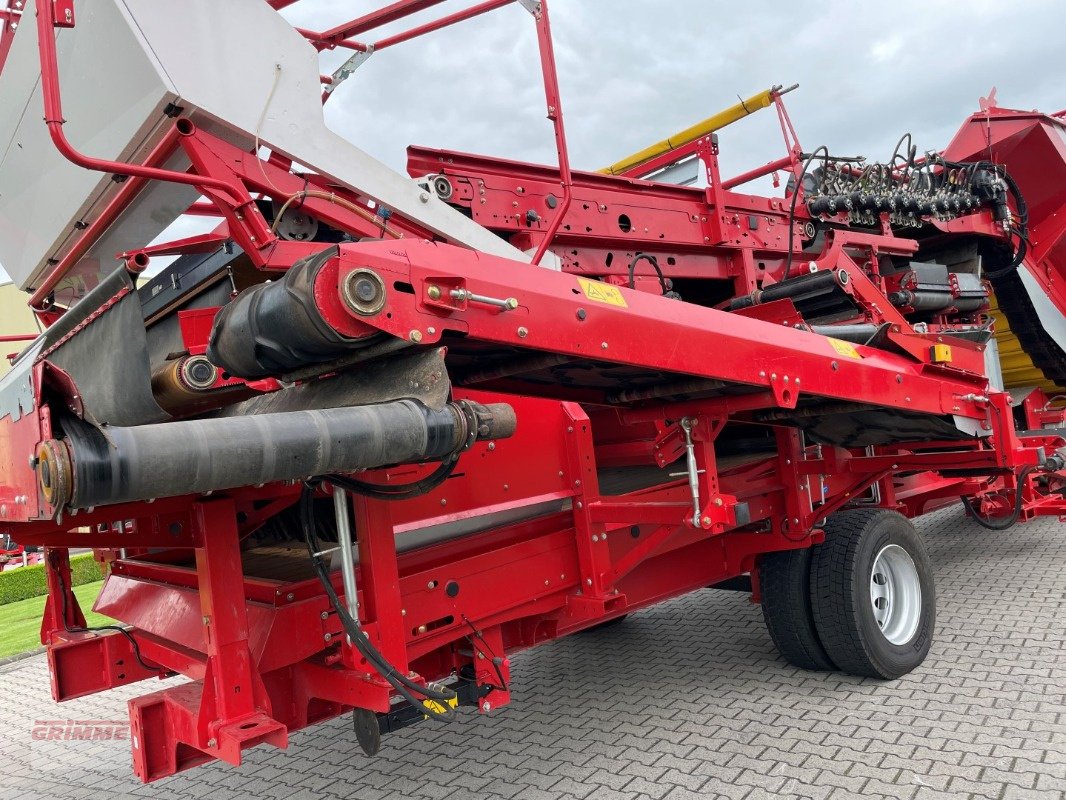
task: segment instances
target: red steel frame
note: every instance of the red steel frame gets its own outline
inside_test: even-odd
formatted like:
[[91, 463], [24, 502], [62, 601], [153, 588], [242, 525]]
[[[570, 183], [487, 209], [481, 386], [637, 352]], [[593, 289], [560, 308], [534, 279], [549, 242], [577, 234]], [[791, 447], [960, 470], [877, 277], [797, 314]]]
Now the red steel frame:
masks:
[[[790, 217], [787, 201], [733, 192], [734, 187], [778, 169], [798, 171], [801, 152], [779, 97], [777, 105], [789, 155], [729, 181], [721, 181], [711, 136], [656, 160], [652, 170], [697, 152], [709, 173], [709, 189], [688, 189], [570, 170], [546, 4], [533, 4], [548, 108], [559, 153], [559, 169], [432, 151], [411, 151], [412, 174], [445, 173], [471, 215], [542, 257], [552, 246], [564, 270], [520, 269], [512, 263], [430, 241], [416, 220], [391, 219], [392, 241], [346, 246], [328, 268], [337, 286], [353, 268], [367, 267], [414, 292], [391, 292], [388, 318], [355, 318], [329, 297], [318, 298], [324, 319], [348, 336], [376, 330], [428, 346], [453, 333], [484, 344], [528, 349], [531, 357], [582, 358], [680, 374], [746, 387], [747, 394], [618, 409], [591, 391], [545, 386], [542, 398], [508, 396], [521, 422], [513, 440], [477, 444], [461, 458], [461, 474], [420, 498], [394, 503], [355, 497], [360, 621], [371, 640], [397, 668], [431, 682], [472, 667], [484, 714], [509, 703], [509, 654], [657, 602], [749, 572], [758, 599], [757, 558], [762, 553], [810, 546], [821, 540], [820, 520], [847, 504], [868, 503], [914, 515], [962, 496], [981, 496], [983, 512], [998, 511], [1017, 485], [1019, 471], [1065, 443], [1056, 432], [1019, 439], [1006, 394], [986, 392], [981, 348], [953, 339], [954, 360], [946, 365], [929, 356], [939, 332], [917, 332], [885, 299], [879, 256], [914, 254], [911, 240], [838, 230], [812, 265], [848, 274], [848, 290], [869, 321], [887, 324], [896, 353], [867, 347], [837, 349], [828, 339], [795, 328], [792, 304], [770, 304], [738, 314], [665, 300], [647, 263], [635, 270], [633, 290], [612, 262], [613, 254], [655, 253], [669, 279], [718, 281], [728, 298], [784, 276], [790, 225], [801, 238], [807, 212]], [[193, 681], [131, 700], [135, 773], [148, 782], [217, 757], [236, 765], [244, 749], [262, 743], [285, 747], [289, 732], [356, 708], [389, 711], [390, 688], [346, 641], [334, 610], [311, 574], [281, 579], [260, 575], [240, 544], [266, 519], [297, 501], [299, 486], [280, 485], [98, 508], [61, 521], [50, 519], [25, 456], [52, 434], [49, 406], [43, 402], [0, 434], [0, 501], [22, 544], [45, 544], [50, 594], [42, 626], [57, 701], [177, 672]], [[199, 252], [232, 238], [264, 272], [280, 271], [323, 246], [277, 239], [251, 199], [265, 195], [282, 201], [323, 185], [315, 175], [294, 175], [280, 159], [262, 160], [181, 120], [144, 166], [101, 162], [75, 153], [64, 138], [52, 38], [59, 2], [40, 0], [46, 121], [56, 146], [76, 164], [132, 176], [30, 299], [46, 322], [63, 312], [47, 304], [48, 291], [151, 179], [175, 180], [201, 187], [210, 202], [189, 209], [223, 218], [215, 234], [119, 255], [133, 265], [162, 253]], [[807, 445], [795, 428], [773, 426], [777, 452], [720, 464], [714, 442], [728, 421], [772, 427], [776, 414], [795, 410], [802, 395], [976, 419], [991, 434], [981, 441], [912, 443], [857, 450]], [[351, 38], [437, 5], [440, 0], [406, 0], [322, 32], [301, 31], [318, 49], [380, 50], [505, 5], [511, 0], [486, 2], [367, 45]], [[130, 625], [129, 635], [88, 632], [71, 589], [67, 549], [87, 544], [112, 566], [96, 609]], [[599, 481], [604, 467], [671, 464], [684, 451], [680, 420], [692, 427], [701, 505], [695, 510], [686, 478], [611, 494]], [[356, 237], [379, 237], [381, 230], [357, 193], [329, 187], [345, 204], [309, 195], [300, 199], [307, 213]], [[487, 519], [473, 534], [412, 551], [402, 545], [416, 529]], [[485, 401], [530, 388], [504, 375], [487, 376], [456, 393]], [[182, 314], [182, 330], [189, 353], [204, 352], [212, 311]], [[1062, 497], [1042, 495], [1031, 476], [1024, 479], [1025, 515], [1066, 513]], [[433, 294], [440, 286], [520, 301], [510, 313]], [[946, 224], [945, 229], [998, 235], [989, 216]], [[157, 169], [180, 146], [193, 166], [188, 174]], [[618, 292], [597, 300], [577, 276], [602, 278]], [[407, 482], [421, 467], [381, 469], [378, 480]], [[492, 522], [531, 507], [543, 510], [531, 520]], [[47, 366], [36, 364], [33, 383], [40, 394]], [[0, 36], [0, 64], [11, 39]], [[296, 0], [268, 0], [278, 10]]]

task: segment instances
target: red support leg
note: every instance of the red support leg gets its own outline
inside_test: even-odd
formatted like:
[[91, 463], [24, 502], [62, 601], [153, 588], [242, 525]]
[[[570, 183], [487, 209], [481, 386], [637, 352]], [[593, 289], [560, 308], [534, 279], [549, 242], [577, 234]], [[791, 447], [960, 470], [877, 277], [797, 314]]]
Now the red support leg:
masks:
[[265, 741], [281, 748], [287, 745], [287, 727], [271, 717], [270, 702], [249, 650], [247, 612], [235, 506], [229, 499], [196, 504], [193, 515], [203, 546], [196, 549], [196, 565], [204, 633], [204, 679], [130, 701], [134, 771], [146, 783], [216, 757], [239, 766], [242, 751]]

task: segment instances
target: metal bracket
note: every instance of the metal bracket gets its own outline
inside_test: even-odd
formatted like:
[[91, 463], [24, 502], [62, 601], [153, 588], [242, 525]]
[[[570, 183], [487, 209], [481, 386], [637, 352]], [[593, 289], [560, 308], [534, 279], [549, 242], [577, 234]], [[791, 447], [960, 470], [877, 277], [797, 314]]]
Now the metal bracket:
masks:
[[352, 75], [358, 67], [365, 63], [374, 52], [374, 45], [370, 43], [365, 51], [357, 51], [349, 58], [336, 70], [332, 74], [332, 83], [325, 85], [324, 92], [328, 95], [333, 93], [339, 85]]
[[518, 0], [519, 4], [535, 17], [539, 17], [542, 10], [542, 3], [538, 0]]

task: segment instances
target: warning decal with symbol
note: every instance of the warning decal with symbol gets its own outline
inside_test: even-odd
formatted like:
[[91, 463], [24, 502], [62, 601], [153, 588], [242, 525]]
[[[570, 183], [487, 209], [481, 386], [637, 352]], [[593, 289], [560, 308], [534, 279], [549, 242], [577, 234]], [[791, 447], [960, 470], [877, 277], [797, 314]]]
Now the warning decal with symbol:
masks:
[[577, 279], [586, 297], [590, 300], [620, 307], [627, 307], [626, 301], [619, 289], [612, 285], [579, 277]]

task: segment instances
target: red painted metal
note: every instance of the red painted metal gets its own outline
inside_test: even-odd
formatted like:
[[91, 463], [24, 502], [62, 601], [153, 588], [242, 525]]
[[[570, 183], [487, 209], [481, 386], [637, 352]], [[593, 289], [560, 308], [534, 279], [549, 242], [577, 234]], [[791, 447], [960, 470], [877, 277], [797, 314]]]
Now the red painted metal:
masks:
[[[243, 249], [240, 282], [274, 279], [299, 260], [338, 243], [313, 292], [320, 318], [344, 338], [381, 334], [425, 347], [444, 345], [456, 398], [512, 403], [520, 424], [513, 438], [475, 444], [462, 454], [451, 478], [419, 497], [392, 502], [356, 496], [349, 505], [357, 533], [357, 613], [363, 631], [394, 667], [415, 682], [471, 680], [482, 713], [511, 701], [510, 656], [522, 650], [701, 587], [750, 572], [758, 597], [758, 556], [822, 542], [821, 520], [841, 507], [867, 505], [918, 514], [965, 496], [978, 498], [981, 514], [1007, 515], [1020, 484], [1023, 518], [1066, 514], [1061, 471], [1029, 471], [1063, 446], [1061, 404], [1034, 392], [1020, 409], [1031, 431], [1018, 434], [1006, 393], [989, 391], [982, 346], [951, 337], [952, 359], [933, 357], [951, 327], [940, 318], [918, 328], [885, 295], [899, 286], [881, 264], [914, 257], [921, 244], [883, 224], [878, 234], [838, 225], [805, 251], [806, 205], [732, 190], [777, 169], [799, 170], [799, 142], [781, 102], [776, 103], [788, 156], [721, 182], [716, 145], [709, 137], [655, 159], [653, 170], [695, 153], [711, 184], [705, 190], [570, 170], [546, 4], [534, 6], [546, 101], [556, 138], [558, 169], [422, 148], [409, 151], [411, 175], [444, 175], [453, 190], [449, 202], [521, 249], [558, 255], [560, 271], [538, 268], [436, 242], [418, 220], [376, 216], [364, 197], [274, 155], [264, 160], [182, 120], [142, 166], [101, 162], [73, 153], [62, 136], [51, 13], [39, 19], [48, 125], [58, 148], [82, 166], [132, 175], [30, 298], [36, 307], [151, 180], [176, 180], [200, 187], [212, 201], [188, 210], [224, 218], [216, 232], [121, 253], [139, 267], [146, 256], [202, 255], [231, 240]], [[44, 352], [32, 366], [33, 408], [0, 419], [0, 515], [21, 543], [46, 545], [50, 594], [42, 626], [58, 701], [174, 672], [191, 682], [131, 700], [135, 774], [149, 782], [216, 758], [238, 765], [245, 749], [262, 743], [285, 747], [290, 732], [355, 709], [389, 712], [394, 691], [351, 644], [297, 542], [270, 546], [257, 539], [263, 525], [297, 502], [300, 486], [269, 484], [198, 496], [99, 507], [64, 517], [43, 501], [29, 455], [53, 436], [52, 413], [78, 413], [75, 393]], [[985, 435], [857, 447], [814, 444], [792, 422], [811, 401], [960, 419]], [[884, 344], [852, 345], [807, 330], [797, 306], [788, 298], [729, 313], [724, 303], [784, 278], [793, 238], [792, 273], [832, 271], [861, 323], [882, 326]], [[111, 570], [94, 608], [130, 626], [129, 631], [88, 631], [70, 584], [67, 547], [93, 546]], [[301, 31], [318, 49], [367, 47], [350, 39], [438, 4], [435, 0], [403, 0], [323, 32]], [[337, 292], [355, 269], [371, 269], [384, 281], [387, 308], [365, 317], [348, 311]], [[329, 241], [284, 241], [264, 215], [269, 201], [294, 207], [329, 228]], [[185, 354], [204, 355], [218, 308], [205, 305], [174, 312]], [[377, 51], [509, 4], [513, 0], [491, 0], [376, 42]], [[944, 235], [1003, 237], [989, 211], [942, 225]], [[426, 465], [398, 465], [358, 476], [379, 483], [404, 485], [428, 473]], [[1040, 258], [1060, 265], [1058, 228], [1038, 220]], [[1059, 122], [1002, 113], [1002, 136]], [[193, 164], [188, 174], [158, 169], [179, 145]], [[698, 503], [685, 472], [686, 425], [692, 442]], [[656, 393], [659, 386], [699, 380], [708, 392]], [[723, 456], [737, 432], [755, 432], [755, 446]], [[987, 120], [982, 113], [953, 145], [963, 151]], [[249, 392], [275, 392], [282, 384], [271, 379], [246, 384]], [[684, 288], [685, 303], [663, 296], [667, 281]], [[571, 366], [604, 378], [582, 381], [564, 373]], [[515, 298], [516, 307], [480, 303], [476, 298]], [[215, 387], [242, 381], [222, 374]], [[295, 0], [267, 0], [277, 10]]]

